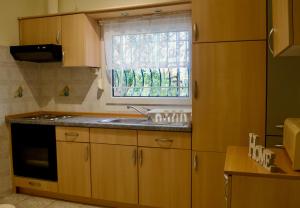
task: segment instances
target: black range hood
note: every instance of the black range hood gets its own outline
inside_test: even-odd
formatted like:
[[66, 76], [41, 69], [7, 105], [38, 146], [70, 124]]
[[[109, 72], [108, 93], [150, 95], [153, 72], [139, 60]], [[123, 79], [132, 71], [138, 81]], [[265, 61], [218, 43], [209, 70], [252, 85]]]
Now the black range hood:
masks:
[[61, 62], [62, 60], [62, 46], [60, 45], [48, 44], [46, 45], [33, 45], [15, 46], [11, 46], [10, 48], [10, 52], [14, 59], [19, 61], [38, 62], [36, 63], [49, 62]]

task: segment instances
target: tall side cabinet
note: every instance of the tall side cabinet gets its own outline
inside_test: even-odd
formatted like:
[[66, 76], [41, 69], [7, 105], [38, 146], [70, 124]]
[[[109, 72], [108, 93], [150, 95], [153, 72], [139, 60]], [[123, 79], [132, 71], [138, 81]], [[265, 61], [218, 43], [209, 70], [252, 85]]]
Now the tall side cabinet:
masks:
[[230, 145], [248, 145], [248, 132], [255, 132], [262, 138], [260, 142], [264, 144], [265, 128], [266, 84], [266, 1], [256, 0], [232, 0], [228, 1], [214, 0], [193, 0], [193, 64], [192, 68], [193, 96], [193, 106], [192, 163], [192, 208], [224, 208], [228, 206], [224, 198], [224, 178], [223, 174], [226, 148]]

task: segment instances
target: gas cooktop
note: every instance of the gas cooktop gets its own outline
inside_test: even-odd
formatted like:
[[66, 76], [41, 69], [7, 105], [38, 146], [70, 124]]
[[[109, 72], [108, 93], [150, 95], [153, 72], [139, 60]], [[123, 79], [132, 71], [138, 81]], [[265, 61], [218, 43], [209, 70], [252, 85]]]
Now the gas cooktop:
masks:
[[66, 119], [71, 118], [74, 116], [66, 115], [57, 115], [45, 114], [41, 114], [43, 115], [38, 115], [24, 118], [26, 119], [33, 120], [47, 120], [54, 121], [62, 119]]

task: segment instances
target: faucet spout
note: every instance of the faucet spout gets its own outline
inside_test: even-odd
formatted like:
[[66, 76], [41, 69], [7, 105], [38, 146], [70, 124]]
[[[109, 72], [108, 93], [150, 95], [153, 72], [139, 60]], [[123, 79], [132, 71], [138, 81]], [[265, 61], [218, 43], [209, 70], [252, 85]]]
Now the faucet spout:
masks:
[[148, 118], [146, 119], [150, 119], [149, 114], [148, 116], [148, 111], [150, 111], [150, 109], [142, 107], [138, 108], [138, 107], [132, 105], [128, 105], [127, 108], [128, 109], [133, 109], [140, 114], [146, 117]]

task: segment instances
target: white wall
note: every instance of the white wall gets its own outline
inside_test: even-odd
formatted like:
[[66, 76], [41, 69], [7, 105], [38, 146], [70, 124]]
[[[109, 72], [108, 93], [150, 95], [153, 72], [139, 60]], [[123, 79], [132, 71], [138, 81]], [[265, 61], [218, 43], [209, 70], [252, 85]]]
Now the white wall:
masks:
[[45, 0], [2, 0], [0, 3], [0, 26], [1, 30], [0, 35], [0, 45], [14, 45], [19, 43], [18, 17], [45, 14], [47, 9], [47, 1]]
[[125, 6], [142, 5], [144, 4], [159, 3], [174, 1], [175, 0], [59, 0], [59, 11], [62, 12], [81, 11], [96, 10], [105, 8], [109, 8]]

